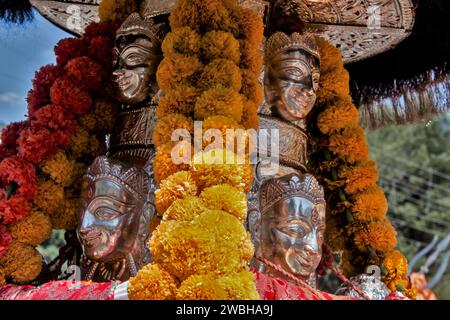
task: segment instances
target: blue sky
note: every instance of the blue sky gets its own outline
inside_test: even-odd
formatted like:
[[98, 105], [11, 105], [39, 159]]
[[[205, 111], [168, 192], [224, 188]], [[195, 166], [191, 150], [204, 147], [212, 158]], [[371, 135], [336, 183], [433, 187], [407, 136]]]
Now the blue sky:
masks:
[[34, 73], [41, 67], [49, 63], [55, 63], [55, 58], [53, 48], [58, 41], [63, 38], [72, 36], [53, 25], [42, 17], [35, 10], [35, 19], [23, 25], [11, 25], [0, 22], [0, 122], [7, 123], [24, 119], [26, 112], [26, 103], [25, 98], [28, 91], [32, 86], [31, 82], [34, 77]]

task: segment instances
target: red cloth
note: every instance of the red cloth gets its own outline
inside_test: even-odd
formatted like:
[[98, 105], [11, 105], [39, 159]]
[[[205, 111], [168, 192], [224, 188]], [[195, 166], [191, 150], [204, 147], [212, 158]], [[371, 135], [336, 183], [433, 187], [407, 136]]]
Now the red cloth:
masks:
[[0, 288], [0, 300], [114, 300], [114, 289], [120, 282], [116, 282], [96, 283], [84, 281], [53, 281], [38, 287], [30, 286], [24, 286], [6, 285]]
[[262, 300], [359, 300], [351, 297], [333, 295], [313, 288], [305, 284], [304, 286], [296, 285], [279, 278], [273, 278], [267, 275], [254, 270], [256, 281], [257, 289]]

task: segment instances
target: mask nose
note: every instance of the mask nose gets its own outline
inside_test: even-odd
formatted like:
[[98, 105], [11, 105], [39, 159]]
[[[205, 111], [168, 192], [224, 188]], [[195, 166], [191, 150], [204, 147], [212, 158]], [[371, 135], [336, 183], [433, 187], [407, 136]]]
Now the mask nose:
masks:
[[124, 76], [125, 74], [126, 73], [122, 70], [121, 69], [113, 71], [112, 75], [113, 81], [115, 81]]

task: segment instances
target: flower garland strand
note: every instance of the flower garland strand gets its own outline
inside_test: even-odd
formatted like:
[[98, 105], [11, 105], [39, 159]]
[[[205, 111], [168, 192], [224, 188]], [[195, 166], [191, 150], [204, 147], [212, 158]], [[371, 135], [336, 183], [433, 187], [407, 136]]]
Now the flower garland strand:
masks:
[[[358, 111], [351, 100], [349, 86], [349, 76], [344, 67], [340, 51], [323, 39], [317, 38], [321, 49], [321, 77], [316, 106], [309, 122], [310, 126], [309, 130], [312, 136], [310, 148], [310, 169], [319, 178], [327, 196], [327, 219], [326, 240], [331, 249], [342, 254], [340, 267], [345, 275], [350, 276], [363, 273], [368, 265], [375, 264], [381, 267], [383, 280], [391, 291], [404, 290], [407, 286], [407, 262], [405, 257], [395, 249], [397, 241], [395, 230], [386, 216], [388, 205], [383, 190], [377, 185], [378, 175], [376, 163], [369, 158], [368, 146], [363, 129], [359, 127]], [[406, 290], [405, 294], [413, 295], [412, 290]]]
[[41, 271], [42, 259], [35, 247], [49, 238], [53, 229], [70, 229], [75, 227], [79, 207], [80, 179], [90, 162], [105, 150], [105, 135], [112, 130], [115, 106], [106, 97], [111, 96], [111, 84], [107, 76], [110, 72], [111, 51], [114, 41], [116, 25], [111, 23], [95, 24], [88, 26], [83, 37], [62, 39], [55, 47], [56, 63], [42, 67], [36, 74], [27, 97], [28, 107], [28, 119], [18, 123], [13, 123], [2, 130], [2, 143], [0, 147], [0, 286], [8, 280], [17, 283], [26, 283], [35, 279]]
[[[162, 45], [164, 56], [157, 73], [158, 84], [164, 93], [157, 108], [157, 114], [160, 119], [154, 131], [154, 141], [158, 148], [154, 163], [154, 173], [161, 186], [156, 192], [156, 208], [163, 218], [161, 223], [154, 232], [149, 244], [155, 261], [141, 270], [135, 278], [131, 278], [128, 290], [130, 299], [258, 299], [254, 278], [247, 265], [254, 254], [250, 238], [243, 225], [247, 215], [247, 202], [246, 195], [253, 178], [250, 163], [238, 164], [235, 147], [227, 151], [226, 146], [219, 145], [208, 151], [197, 153], [190, 164], [174, 165], [171, 155], [176, 142], [169, 142], [174, 129], [184, 129], [192, 136], [194, 125], [193, 120], [202, 120], [203, 130], [219, 129], [224, 137], [227, 129], [257, 128], [257, 108], [262, 98], [262, 89], [258, 83], [257, 76], [262, 66], [262, 59], [257, 51], [262, 38], [263, 24], [255, 12], [239, 7], [235, 1], [222, 1], [180, 0], [170, 15], [171, 32], [166, 37]], [[178, 150], [180, 156], [190, 156], [193, 148], [189, 145]], [[199, 141], [204, 148], [211, 141]]]

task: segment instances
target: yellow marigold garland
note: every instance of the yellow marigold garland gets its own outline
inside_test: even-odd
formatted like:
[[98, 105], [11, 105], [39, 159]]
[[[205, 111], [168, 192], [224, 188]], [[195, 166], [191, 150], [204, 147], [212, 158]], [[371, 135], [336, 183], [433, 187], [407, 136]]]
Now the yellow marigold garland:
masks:
[[397, 243], [395, 230], [387, 218], [387, 201], [383, 191], [376, 183], [378, 176], [375, 162], [369, 159], [368, 146], [363, 129], [359, 127], [358, 110], [351, 101], [349, 86], [349, 76], [344, 67], [340, 51], [323, 39], [317, 38], [321, 51], [321, 76], [316, 105], [313, 111], [309, 125], [309, 130], [312, 138], [310, 142], [310, 169], [320, 179], [328, 198], [328, 206], [326, 240], [332, 250], [341, 253], [341, 270], [348, 276], [363, 273], [368, 265], [377, 264], [383, 269], [383, 279], [391, 290], [395, 290], [406, 281], [407, 263], [403, 255], [394, 249]]
[[[262, 97], [262, 91], [256, 78], [262, 66], [262, 59], [258, 51], [259, 44], [262, 37], [262, 22], [254, 11], [238, 7], [236, 0], [179, 0], [169, 19], [172, 31], [163, 42], [164, 58], [157, 72], [157, 80], [164, 93], [157, 108], [157, 114], [165, 123], [158, 125], [155, 134], [158, 149], [154, 165], [155, 176], [161, 187], [156, 193], [156, 208], [164, 218], [154, 232], [149, 244], [158, 270], [165, 270], [178, 281], [175, 297], [179, 299], [258, 299], [252, 273], [248, 270], [248, 264], [253, 254], [253, 248], [248, 234], [242, 224], [246, 217], [246, 200], [245, 193], [250, 187], [253, 177], [252, 167], [245, 160], [241, 163], [233, 150], [215, 149], [195, 154], [190, 165], [174, 165], [169, 157], [175, 144], [158, 137], [168, 137], [168, 129], [184, 128], [183, 124], [172, 120], [168, 126], [166, 115], [181, 119], [178, 114], [204, 121], [202, 130], [219, 129], [223, 135], [228, 129], [257, 127], [257, 105]], [[155, 300], [159, 295], [151, 289], [161, 285], [157, 278], [139, 276], [130, 281], [129, 296]], [[232, 163], [222, 162], [228, 159]]]

